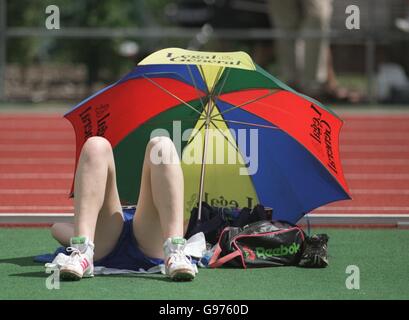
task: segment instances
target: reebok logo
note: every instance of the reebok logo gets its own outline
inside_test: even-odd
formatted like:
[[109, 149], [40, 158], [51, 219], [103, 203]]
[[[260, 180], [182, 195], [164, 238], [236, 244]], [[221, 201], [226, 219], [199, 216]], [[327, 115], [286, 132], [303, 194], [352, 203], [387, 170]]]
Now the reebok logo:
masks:
[[249, 247], [243, 246], [243, 250], [245, 259], [250, 259], [248, 260], [254, 261], [256, 257], [256, 256], [253, 250], [252, 251]]
[[278, 248], [272, 249], [266, 249], [262, 247], [257, 247], [256, 250], [256, 254], [257, 258], [262, 259], [267, 259], [271, 257], [283, 256], [288, 255], [292, 255], [296, 254], [299, 250], [300, 249], [300, 245], [295, 243], [290, 244], [292, 245], [286, 246], [282, 245]]

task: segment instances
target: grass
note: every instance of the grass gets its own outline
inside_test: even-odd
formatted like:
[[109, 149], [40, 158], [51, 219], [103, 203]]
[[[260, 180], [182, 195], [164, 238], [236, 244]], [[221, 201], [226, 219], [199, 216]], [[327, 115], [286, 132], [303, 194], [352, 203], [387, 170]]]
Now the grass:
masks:
[[[219, 269], [215, 270], [201, 269], [195, 281], [187, 283], [173, 283], [161, 275], [131, 275], [97, 276], [91, 279], [84, 279], [79, 282], [62, 282], [59, 290], [48, 290], [45, 284], [47, 276], [41, 264], [34, 263], [32, 259], [34, 255], [53, 251], [57, 244], [50, 237], [47, 229], [3, 228], [0, 232], [0, 281], [1, 285], [0, 299], [184, 299], [366, 299], [409, 299], [409, 257], [407, 247], [409, 240], [409, 230], [381, 230], [335, 229], [317, 230], [329, 234], [330, 267], [323, 269], [305, 269], [294, 267], [286, 267], [240, 270], [242, 269]], [[348, 290], [345, 285], [347, 265], [357, 265], [360, 270], [360, 290]]]

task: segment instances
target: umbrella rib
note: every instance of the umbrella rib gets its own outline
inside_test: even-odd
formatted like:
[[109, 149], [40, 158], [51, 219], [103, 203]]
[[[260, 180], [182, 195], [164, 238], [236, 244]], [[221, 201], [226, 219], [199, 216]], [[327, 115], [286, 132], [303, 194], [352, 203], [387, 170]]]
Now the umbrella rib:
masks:
[[153, 121], [148, 123], [146, 122], [141, 124], [141, 125], [154, 126], [155, 126], [159, 124], [169, 123], [175, 121], [179, 120], [182, 121], [192, 121], [204, 120], [204, 118], [180, 118], [176, 119], [168, 120], [157, 121]]
[[199, 128], [194, 134], [188, 141], [185, 147], [189, 145], [194, 139], [203, 127], [204, 127], [205, 123], [204, 121], [203, 123]]
[[202, 112], [205, 108], [205, 104], [204, 104], [201, 96], [200, 95], [200, 91], [195, 80], [193, 76], [192, 69], [191, 71], [190, 65], [187, 65], [188, 70], [191, 78], [193, 82], [193, 84], [195, 88], [201, 103], [202, 108]]
[[230, 70], [232, 69], [228, 68], [227, 69], [226, 75], [225, 77], [218, 93], [216, 96], [216, 97], [220, 96], [221, 93], [227, 81], [228, 76], [229, 78]]
[[188, 107], [193, 110], [197, 113], [201, 115], [201, 114], [202, 113], [197, 110], [191, 105], [177, 96], [166, 89], [160, 85], [156, 82], [149, 78], [144, 75], [143, 76], [143, 77], [162, 90], [176, 99]]
[[218, 81], [220, 77], [222, 72], [225, 69], [222, 67], [220, 67], [217, 72], [214, 85], [213, 86], [211, 92], [211, 96], [213, 96], [214, 91], [215, 93], [216, 87], [217, 81]]
[[211, 121], [217, 121], [229, 123], [242, 124], [250, 126], [254, 126], [256, 127], [272, 129], [281, 130], [281, 129], [275, 126], [271, 126], [258, 124], [246, 122], [241, 121], [231, 120], [212, 119]]
[[224, 115], [225, 113], [229, 112], [238, 108], [240, 108], [251, 103], [256, 102], [273, 94], [277, 92], [278, 90], [276, 89], [272, 90], [270, 89], [268, 93], [256, 98], [252, 99], [241, 104], [237, 106], [235, 106], [217, 114], [212, 117], [213, 118], [216, 116], [220, 115]]
[[[202, 65], [200, 65], [198, 66], [201, 72], [202, 76], [204, 80], [204, 82], [207, 88], [208, 93], [209, 91], [209, 90], [206, 77], [204, 71], [202, 67]], [[203, 112], [204, 111], [206, 116], [208, 116], [208, 111], [206, 107], [204, 106]]]
[[211, 115], [216, 104], [214, 98], [214, 92], [216, 89], [216, 82], [219, 78], [223, 69], [224, 68], [220, 67], [216, 75], [215, 82], [210, 93], [210, 100], [213, 102], [208, 114], [211, 120]]
[[222, 135], [225, 139], [226, 140], [232, 145], [237, 152], [240, 152], [237, 146], [238, 145], [234, 145], [223, 132], [213, 121], [214, 120], [210, 120], [211, 122], [215, 127]]

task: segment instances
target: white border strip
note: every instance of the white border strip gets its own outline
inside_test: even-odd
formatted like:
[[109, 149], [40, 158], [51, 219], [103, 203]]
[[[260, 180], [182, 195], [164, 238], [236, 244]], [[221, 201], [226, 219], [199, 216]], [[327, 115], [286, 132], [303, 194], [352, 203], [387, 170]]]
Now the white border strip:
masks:
[[297, 224], [306, 224], [308, 218], [312, 225], [327, 225], [325, 224], [334, 225], [349, 225], [353, 226], [364, 225], [393, 225], [397, 226], [403, 222], [405, 223], [409, 223], [409, 214], [310, 214], [306, 217], [304, 216]]
[[[409, 214], [309, 214], [308, 217], [311, 225], [349, 225], [353, 226], [366, 225], [394, 225], [396, 226], [409, 224]], [[20, 213], [0, 213], [0, 224], [49, 224], [59, 222], [73, 222], [73, 213]], [[308, 219], [304, 216], [297, 224], [306, 224]]]

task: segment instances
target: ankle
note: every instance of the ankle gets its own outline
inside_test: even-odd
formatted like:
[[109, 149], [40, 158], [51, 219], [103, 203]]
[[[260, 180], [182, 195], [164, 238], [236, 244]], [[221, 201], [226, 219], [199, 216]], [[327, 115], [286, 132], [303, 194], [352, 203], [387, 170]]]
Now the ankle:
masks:
[[88, 237], [84, 236], [76, 236], [78, 237], [73, 237], [70, 239], [70, 243], [71, 247], [78, 249], [81, 253], [86, 255], [90, 258], [92, 258], [94, 254], [94, 250], [95, 246], [94, 244]]
[[171, 254], [178, 250], [183, 251], [185, 247], [186, 243], [186, 239], [182, 237], [178, 236], [174, 236], [176, 237], [170, 237], [164, 242], [163, 247], [165, 259]]

